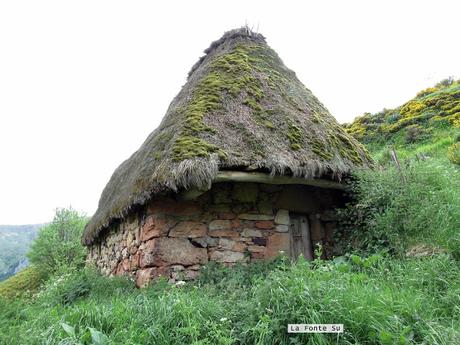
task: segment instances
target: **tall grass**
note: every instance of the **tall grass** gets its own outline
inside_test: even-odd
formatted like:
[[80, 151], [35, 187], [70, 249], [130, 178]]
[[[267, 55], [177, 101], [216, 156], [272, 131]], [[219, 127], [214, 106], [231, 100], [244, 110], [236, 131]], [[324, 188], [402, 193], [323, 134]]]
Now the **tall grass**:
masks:
[[384, 170], [377, 172], [365, 171], [358, 173], [352, 185], [354, 200], [346, 210], [342, 211], [342, 241], [351, 244], [355, 247], [367, 248], [369, 252], [384, 248], [391, 250], [395, 254], [404, 254], [409, 247], [416, 244], [422, 244], [439, 247], [452, 253], [456, 258], [460, 259], [460, 170], [453, 165], [444, 164], [438, 160], [429, 160], [425, 161], [404, 161], [400, 170], [393, 166], [387, 166]]
[[[49, 281], [47, 288], [32, 300], [26, 303], [0, 301], [0, 343], [5, 344], [94, 344], [98, 343], [117, 344], [394, 344], [454, 344], [460, 342], [460, 268], [448, 254], [442, 254], [430, 259], [397, 260], [377, 255], [367, 259], [354, 256], [352, 260], [333, 262], [316, 261], [311, 263], [300, 260], [294, 264], [281, 260], [269, 265], [251, 265], [231, 270], [215, 265], [209, 269], [223, 278], [216, 282], [214, 274], [183, 286], [171, 286], [163, 281], [143, 290], [138, 290], [127, 280], [100, 277], [89, 269]], [[344, 323], [346, 332], [338, 335], [324, 334], [287, 334], [288, 323]]]

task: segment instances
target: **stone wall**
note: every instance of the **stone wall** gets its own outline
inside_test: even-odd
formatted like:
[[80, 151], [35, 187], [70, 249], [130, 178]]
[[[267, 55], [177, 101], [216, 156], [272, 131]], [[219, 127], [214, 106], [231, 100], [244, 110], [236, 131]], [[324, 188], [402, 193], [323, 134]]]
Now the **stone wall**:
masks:
[[89, 248], [88, 263], [94, 265], [105, 275], [127, 275], [135, 279], [138, 286], [143, 286], [160, 276], [166, 276], [171, 282], [196, 278], [202, 265], [210, 261], [215, 261], [230, 265], [235, 263], [261, 260], [277, 256], [281, 250], [289, 255], [290, 242], [289, 225], [292, 212], [308, 214], [310, 219], [311, 235], [313, 244], [322, 243], [325, 249], [325, 256], [330, 255], [333, 244], [334, 223], [329, 210], [338, 205], [342, 198], [340, 192], [312, 187], [296, 185], [283, 186], [249, 183], [219, 183], [213, 185], [212, 189], [191, 202], [172, 197], [163, 197], [152, 200], [148, 205], [118, 224], [113, 225]]

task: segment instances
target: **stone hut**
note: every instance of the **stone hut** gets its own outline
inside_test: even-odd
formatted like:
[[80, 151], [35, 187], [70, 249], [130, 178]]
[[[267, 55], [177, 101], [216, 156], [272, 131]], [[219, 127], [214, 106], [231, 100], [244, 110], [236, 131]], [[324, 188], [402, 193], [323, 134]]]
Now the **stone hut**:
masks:
[[151, 133], [139, 149], [116, 169], [102, 194], [97, 211], [86, 226], [82, 241], [89, 249], [87, 261], [106, 275], [128, 275], [135, 279], [140, 287], [161, 275], [171, 280], [192, 279], [198, 275], [200, 267], [211, 260], [229, 265], [273, 258], [282, 251], [294, 258], [302, 255], [309, 260], [313, 258], [315, 244], [323, 244], [325, 257], [330, 256], [333, 250], [334, 222], [332, 210], [343, 203], [343, 185], [339, 182], [352, 168], [369, 166], [372, 162], [367, 152], [357, 141], [347, 134], [319, 101], [283, 63], [276, 53], [268, 46], [263, 36], [246, 28], [228, 31], [210, 46], [189, 73], [187, 81], [170, 105], [160, 126]]

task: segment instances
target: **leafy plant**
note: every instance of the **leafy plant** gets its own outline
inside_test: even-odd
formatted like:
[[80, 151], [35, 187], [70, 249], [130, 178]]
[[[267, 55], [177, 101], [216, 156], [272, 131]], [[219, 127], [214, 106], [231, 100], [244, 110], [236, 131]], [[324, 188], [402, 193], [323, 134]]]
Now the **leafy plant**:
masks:
[[62, 269], [64, 270], [73, 267], [83, 267], [86, 253], [86, 249], [81, 245], [80, 241], [84, 226], [86, 224], [87, 218], [71, 208], [66, 209], [57, 209], [53, 221], [42, 229], [32, 244], [28, 256], [31, 262], [48, 275], [52, 274]]

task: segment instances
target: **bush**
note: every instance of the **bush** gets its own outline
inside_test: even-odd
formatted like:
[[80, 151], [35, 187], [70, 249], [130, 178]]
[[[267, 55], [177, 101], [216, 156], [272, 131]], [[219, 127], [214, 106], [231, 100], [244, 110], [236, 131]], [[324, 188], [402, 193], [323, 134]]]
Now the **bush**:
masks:
[[30, 262], [47, 275], [51, 274], [74, 267], [82, 267], [85, 261], [86, 249], [82, 246], [80, 242], [84, 226], [87, 220], [85, 216], [81, 215], [76, 211], [71, 208], [67, 209], [57, 209], [52, 223], [42, 228], [37, 237], [32, 244], [28, 255]]
[[341, 243], [347, 243], [348, 248], [361, 250], [368, 253], [384, 249], [396, 255], [403, 255], [409, 246], [422, 243], [444, 247], [460, 258], [460, 192], [460, 181], [457, 171], [429, 161], [411, 162], [410, 166], [403, 162], [401, 172], [393, 167], [389, 167], [382, 171], [365, 171], [356, 173], [354, 182], [350, 186], [354, 199], [345, 209], [338, 210], [341, 218], [340, 231]]
[[425, 139], [425, 132], [424, 128], [419, 125], [411, 125], [406, 128], [405, 139], [406, 143], [410, 144], [419, 141], [423, 139]]
[[448, 150], [448, 158], [451, 163], [458, 165], [460, 165], [460, 142], [457, 142], [450, 146]]

